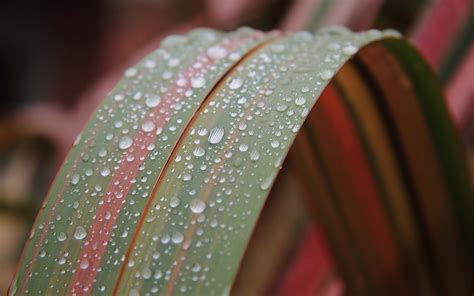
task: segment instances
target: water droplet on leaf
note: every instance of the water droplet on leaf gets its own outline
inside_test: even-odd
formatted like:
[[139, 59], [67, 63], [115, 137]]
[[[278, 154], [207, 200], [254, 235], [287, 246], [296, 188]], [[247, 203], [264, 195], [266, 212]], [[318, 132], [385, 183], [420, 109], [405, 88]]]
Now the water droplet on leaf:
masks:
[[81, 226], [77, 226], [75, 229], [74, 236], [75, 239], [80, 240], [84, 239], [87, 235], [87, 233], [85, 229]]
[[89, 266], [89, 262], [88, 260], [84, 258], [84, 259], [81, 260], [80, 264], [80, 268], [83, 269], [87, 269]]
[[132, 77], [136, 75], [138, 73], [136, 69], [134, 68], [130, 68], [126, 70], [124, 74], [126, 78], [127, 77]]
[[111, 172], [109, 168], [105, 167], [100, 171], [100, 174], [105, 177], [111, 174], [109, 173]]
[[80, 175], [78, 174], [73, 174], [71, 178], [71, 184], [73, 185], [77, 185], [80, 179]]
[[222, 128], [213, 128], [210, 132], [208, 139], [208, 142], [212, 144], [218, 144], [222, 139], [224, 135], [224, 129]]
[[160, 104], [161, 100], [161, 97], [158, 95], [148, 95], [145, 101], [146, 106], [150, 108], [152, 108], [156, 107]]
[[124, 95], [122, 94], [118, 94], [114, 96], [114, 100], [117, 101], [122, 101], [124, 99]]
[[141, 276], [142, 274], [143, 279], [147, 279], [151, 278], [152, 274], [152, 272], [150, 268], [146, 267], [142, 270]]
[[63, 232], [60, 232], [57, 237], [58, 241], [61, 242], [65, 241], [67, 239], [67, 235]]
[[271, 176], [266, 178], [261, 182], [260, 187], [260, 189], [265, 190], [269, 189], [272, 183], [272, 178]]
[[195, 77], [191, 79], [191, 86], [194, 88], [202, 88], [205, 84], [206, 82], [204, 78], [202, 77]]
[[231, 90], [235, 90], [240, 88], [243, 84], [243, 80], [241, 78], [237, 77], [236, 78], [232, 78], [229, 82], [229, 87]]
[[132, 146], [133, 142], [133, 141], [130, 137], [126, 136], [123, 136], [119, 141], [119, 148], [123, 150], [127, 149]]
[[170, 207], [175, 208], [179, 206], [181, 202], [181, 200], [180, 199], [176, 197], [172, 197], [170, 200]]
[[260, 156], [260, 154], [257, 150], [253, 150], [252, 152], [251, 150], [250, 157], [251, 161], [255, 162], [259, 160]]
[[299, 97], [295, 99], [295, 103], [297, 106], [301, 106], [305, 104], [306, 103], [306, 99], [303, 97]]
[[356, 53], [358, 49], [356, 46], [352, 45], [347, 45], [349, 46], [345, 46], [342, 51], [343, 51], [343, 53], [347, 55], [351, 55]]
[[239, 151], [244, 152], [246, 152], [248, 149], [248, 145], [246, 144], [241, 144], [239, 147]]
[[150, 132], [154, 130], [155, 129], [155, 125], [152, 120], [148, 120], [144, 122], [141, 127], [144, 132]]
[[184, 238], [183, 234], [177, 231], [173, 232], [173, 233], [171, 237], [171, 241], [176, 244], [182, 243], [184, 239]]
[[205, 151], [202, 147], [198, 146], [194, 149], [193, 154], [193, 155], [197, 157], [201, 157], [204, 156], [205, 152]]
[[201, 200], [196, 198], [197, 199], [193, 199], [190, 203], [190, 208], [192, 212], [197, 213], [202, 213], [206, 207], [206, 206], [205, 202]]
[[325, 70], [320, 73], [320, 75], [321, 79], [326, 80], [330, 79], [333, 75], [333, 72], [330, 70]]
[[218, 45], [210, 47], [207, 51], [207, 55], [212, 59], [220, 59], [224, 58], [227, 54], [227, 50], [221, 46]]

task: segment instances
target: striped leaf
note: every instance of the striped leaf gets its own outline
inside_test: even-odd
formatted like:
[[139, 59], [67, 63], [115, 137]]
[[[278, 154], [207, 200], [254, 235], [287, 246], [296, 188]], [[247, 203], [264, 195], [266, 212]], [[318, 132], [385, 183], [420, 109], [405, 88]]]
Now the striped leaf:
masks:
[[[194, 30], [186, 36], [170, 36], [162, 42], [161, 47], [124, 73], [124, 77], [103, 102], [75, 142], [54, 183], [37, 218], [10, 290], [11, 295], [43, 294], [74, 295], [144, 295], [163, 294], [217, 295], [230, 294], [233, 283], [235, 294], [261, 293], [278, 290], [278, 276], [270, 272], [274, 262], [288, 262], [299, 221], [296, 209], [305, 210], [320, 222], [329, 242], [329, 247], [349, 291], [366, 295], [414, 293], [466, 294], [472, 290], [473, 248], [472, 194], [463, 153], [445, 108], [441, 94], [429, 70], [414, 50], [393, 31], [370, 31], [354, 34], [342, 28], [324, 29], [316, 33], [264, 33], [244, 28], [227, 34], [205, 29]], [[259, 215], [272, 188], [273, 211]], [[256, 224], [259, 216], [273, 235], [265, 235]], [[260, 256], [250, 256], [256, 248]], [[248, 243], [255, 228], [255, 239]], [[248, 260], [255, 257], [263, 261]]]

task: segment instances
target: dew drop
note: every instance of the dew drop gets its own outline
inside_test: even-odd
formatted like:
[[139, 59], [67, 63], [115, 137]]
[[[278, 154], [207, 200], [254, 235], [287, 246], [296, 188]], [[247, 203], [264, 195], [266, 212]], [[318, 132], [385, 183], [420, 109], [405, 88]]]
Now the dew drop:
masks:
[[321, 79], [326, 80], [330, 79], [333, 75], [333, 72], [330, 70], [325, 70], [320, 73], [320, 75]]
[[74, 236], [75, 239], [80, 240], [84, 239], [87, 235], [87, 233], [85, 229], [81, 226], [77, 226], [75, 229]]
[[161, 254], [158, 252], [154, 252], [152, 255], [153, 259], [158, 260], [160, 258]]
[[205, 152], [205, 150], [201, 147], [199, 146], [195, 148], [193, 152], [193, 155], [197, 157], [201, 157], [204, 156]]
[[84, 259], [81, 260], [80, 264], [80, 268], [83, 269], [87, 269], [89, 266], [89, 262], [88, 260], [84, 258]]
[[76, 138], [73, 144], [73, 146], [74, 146], [78, 145], [82, 138], [82, 133], [79, 133]]
[[156, 63], [155, 62], [151, 60], [147, 60], [145, 63], [145, 67], [151, 69], [155, 67], [156, 65]]
[[140, 294], [137, 289], [132, 289], [130, 290], [128, 295], [131, 296], [140, 296]]
[[261, 182], [260, 187], [260, 189], [265, 190], [269, 189], [272, 183], [272, 178], [271, 176], [266, 178]]
[[104, 218], [107, 220], [110, 220], [111, 216], [111, 212], [109, 211], [108, 210], [105, 214]]
[[216, 45], [211, 47], [207, 50], [207, 55], [212, 59], [221, 59], [227, 56], [227, 50], [221, 46]]
[[65, 241], [67, 239], [67, 235], [63, 232], [60, 232], [57, 237], [58, 241], [61, 242]]
[[171, 238], [170, 237], [168, 234], [164, 234], [161, 238], [161, 240], [160, 238], [161, 243], [166, 244], [168, 244]]
[[174, 110], [178, 111], [182, 109], [183, 107], [183, 105], [182, 104], [178, 102], [178, 103], [173, 104], [172, 107]]
[[195, 77], [191, 79], [191, 86], [194, 88], [200, 88], [204, 87], [204, 86], [206, 82], [204, 78], [200, 76], [201, 77]]
[[124, 72], [125, 77], [132, 77], [136, 75], [138, 73], [136, 69], [134, 68], [128, 68], [125, 72], [125, 74]]
[[148, 95], [145, 101], [146, 106], [150, 108], [152, 108], [156, 107], [160, 104], [161, 100], [161, 97], [158, 95]]
[[343, 53], [347, 55], [351, 55], [356, 53], [358, 48], [356, 46], [352, 45], [348, 45], [344, 47], [342, 51], [343, 51]]
[[287, 110], [288, 108], [288, 106], [286, 104], [282, 103], [278, 103], [276, 107], [276, 110], [279, 112], [283, 112]]
[[98, 152], [98, 156], [102, 158], [106, 156], [107, 154], [107, 150], [103, 147], [101, 147]]
[[239, 147], [239, 151], [244, 152], [246, 152], [248, 149], [248, 145], [246, 144], [241, 144]]
[[118, 102], [118, 101], [122, 101], [124, 99], [124, 95], [122, 94], [118, 94], [114, 96], [114, 100]]
[[152, 275], [152, 272], [150, 268], [146, 267], [142, 270], [141, 276], [142, 274], [142, 278], [146, 280], [146, 279], [150, 279]]
[[188, 173], [184, 173], [186, 174], [183, 174], [182, 180], [188, 182], [186, 181], [190, 181], [192, 179], [192, 175]]
[[184, 239], [184, 238], [183, 234], [177, 231], [173, 232], [173, 233], [171, 237], [171, 241], [176, 244], [182, 243]]
[[148, 120], [144, 122], [141, 127], [144, 132], [150, 132], [154, 130], [155, 129], [155, 125], [152, 120]]
[[80, 175], [78, 174], [73, 174], [71, 178], [71, 180], [70, 180], [72, 185], [77, 185], [80, 179]]
[[121, 138], [119, 142], [119, 148], [123, 150], [127, 149], [132, 146], [133, 142], [134, 141], [130, 138], [131, 137], [125, 136]]
[[301, 106], [305, 104], [306, 103], [306, 99], [303, 97], [299, 97], [295, 99], [295, 103], [297, 106]]
[[100, 171], [100, 174], [105, 177], [110, 175], [111, 172], [109, 168], [105, 167]]
[[176, 82], [177, 85], [181, 87], [182, 87], [186, 86], [187, 82], [186, 78], [182, 77], [180, 77]]
[[247, 103], [247, 98], [243, 97], [242, 97], [238, 99], [237, 102], [239, 105], [243, 105], [243, 104]]
[[194, 272], [199, 272], [201, 269], [202, 268], [200, 264], [196, 263], [194, 265], [193, 263], [192, 270]]
[[240, 88], [243, 84], [243, 80], [241, 78], [237, 77], [236, 78], [232, 78], [229, 82], [229, 87], [231, 90], [235, 90]]
[[260, 156], [260, 154], [257, 150], [253, 150], [252, 152], [251, 150], [250, 157], [251, 161], [255, 162], [259, 160]]
[[218, 144], [222, 139], [224, 135], [224, 130], [225, 129], [217, 127], [219, 128], [215, 128], [211, 129], [210, 134], [209, 132], [208, 142], [212, 144]]
[[208, 130], [205, 128], [200, 128], [198, 131], [198, 135], [200, 136], [204, 136], [208, 134]]
[[190, 203], [190, 208], [192, 212], [197, 213], [201, 213], [205, 210], [206, 206], [205, 202], [201, 200], [196, 198], [197, 199], [193, 199]]
[[179, 206], [181, 202], [181, 200], [177, 197], [172, 197], [170, 200], [170, 206], [171, 208], [175, 208]]
[[154, 279], [160, 279], [162, 276], [163, 275], [161, 271], [160, 270], [156, 270], [154, 274]]
[[127, 161], [131, 162], [135, 160], [135, 156], [132, 154], [128, 154], [126, 158]]
[[120, 121], [116, 121], [114, 124], [114, 127], [117, 128], [121, 128], [123, 126], [123, 122], [119, 120]]

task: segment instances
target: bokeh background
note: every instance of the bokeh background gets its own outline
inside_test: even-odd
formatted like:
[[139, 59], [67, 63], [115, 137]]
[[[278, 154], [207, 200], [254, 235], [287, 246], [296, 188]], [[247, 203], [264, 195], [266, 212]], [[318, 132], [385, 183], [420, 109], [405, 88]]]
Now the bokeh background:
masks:
[[[0, 293], [6, 290], [13, 274], [24, 243], [43, 198], [72, 142], [95, 108], [119, 79], [123, 69], [134, 63], [158, 45], [163, 36], [183, 33], [195, 27], [209, 27], [225, 30], [231, 30], [243, 25], [265, 30], [313, 31], [323, 26], [334, 25], [346, 26], [355, 31], [373, 28], [381, 29], [392, 28], [400, 31], [412, 41], [435, 71], [445, 88], [446, 102], [466, 147], [472, 169], [474, 162], [474, 1], [470, 0], [107, 0], [86, 0], [79, 2], [46, 0], [42, 1], [10, 1], [0, 4]], [[309, 249], [317, 247], [323, 237], [313, 237], [308, 244]], [[313, 268], [319, 273], [328, 260], [321, 258], [320, 265]]]

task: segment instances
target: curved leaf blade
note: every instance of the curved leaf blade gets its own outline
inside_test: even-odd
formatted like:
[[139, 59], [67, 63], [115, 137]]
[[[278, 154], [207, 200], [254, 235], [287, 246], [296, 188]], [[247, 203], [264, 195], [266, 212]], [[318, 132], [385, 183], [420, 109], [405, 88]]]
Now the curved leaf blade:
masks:
[[[396, 282], [400, 291], [411, 291], [410, 283], [415, 283], [417, 291], [434, 291], [438, 275], [443, 277], [442, 291], [468, 291], [472, 265], [462, 263], [465, 255], [460, 238], [472, 239], [467, 230], [449, 233], [454, 243], [449, 254], [444, 252], [437, 217], [451, 230], [468, 221], [460, 205], [470, 210], [469, 186], [458, 145], [438, 91], [430, 86], [419, 88], [418, 82], [430, 80], [413, 76], [427, 73], [417, 57], [393, 31], [353, 34], [341, 28], [322, 30], [314, 36], [304, 32], [276, 36], [244, 29], [227, 35], [209, 31], [196, 30], [187, 38], [175, 36], [163, 41], [162, 48], [125, 73], [125, 78], [100, 107], [73, 148], [47, 198], [44, 209], [39, 215], [10, 293], [113, 294], [138, 295], [147, 293], [208, 295], [229, 294], [247, 244], [266, 199], [292, 145], [307, 158], [298, 157], [297, 166], [303, 173], [302, 182], [315, 197], [314, 203], [334, 250], [336, 259], [350, 289], [363, 293], [387, 291], [389, 274], [397, 274]], [[353, 85], [344, 81], [351, 63], [358, 60], [354, 66], [378, 85], [383, 98], [369, 97], [359, 109], [351, 107], [337, 83], [349, 91]], [[393, 125], [409, 169], [386, 163], [382, 154], [399, 153], [377, 140], [388, 131], [370, 129], [362, 113]], [[382, 119], [378, 114], [380, 106], [368, 108], [371, 99], [389, 105], [391, 119]], [[432, 93], [438, 114], [436, 119], [423, 102], [423, 91]], [[411, 100], [398, 112], [396, 104], [404, 90]], [[401, 183], [398, 193], [389, 194], [388, 180]], [[416, 219], [422, 219], [428, 230], [428, 238], [417, 241], [423, 230]], [[406, 267], [401, 259], [418, 270], [407, 278], [403, 273]], [[412, 249], [422, 255], [426, 247], [432, 248], [423, 259], [406, 253]], [[412, 208], [422, 203], [421, 217], [413, 219]], [[413, 181], [390, 173], [398, 171], [413, 174]], [[441, 130], [451, 144], [444, 144], [436, 134], [437, 127]], [[362, 47], [361, 56], [339, 71]], [[385, 71], [375, 60], [383, 60], [391, 70]], [[408, 183], [412, 184], [415, 194], [403, 192]], [[339, 169], [338, 162], [342, 159], [351, 169]], [[431, 148], [419, 160], [420, 147]], [[325, 190], [312, 192], [312, 181]], [[450, 196], [456, 202], [454, 214], [450, 209]], [[406, 218], [398, 218], [395, 213], [408, 213]], [[416, 124], [412, 131], [407, 131], [408, 124]], [[439, 189], [427, 185], [434, 180]], [[409, 76], [413, 85], [402, 80]], [[327, 86], [336, 74], [334, 85]], [[308, 116], [304, 131], [299, 131]], [[353, 250], [343, 245], [354, 243]], [[433, 266], [446, 269], [430, 271]], [[381, 271], [380, 262], [388, 267]]]

